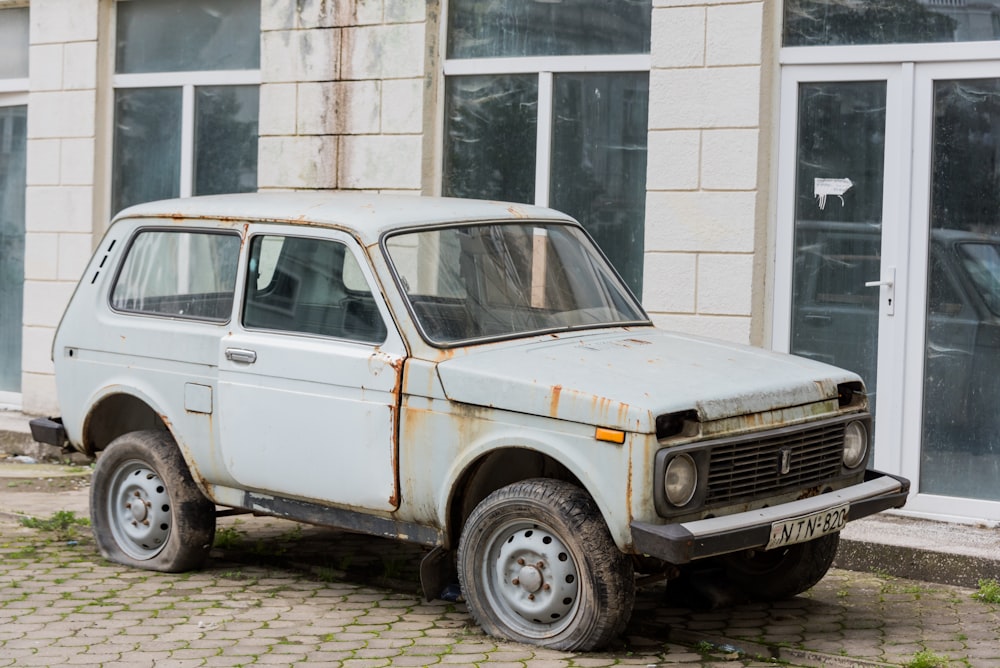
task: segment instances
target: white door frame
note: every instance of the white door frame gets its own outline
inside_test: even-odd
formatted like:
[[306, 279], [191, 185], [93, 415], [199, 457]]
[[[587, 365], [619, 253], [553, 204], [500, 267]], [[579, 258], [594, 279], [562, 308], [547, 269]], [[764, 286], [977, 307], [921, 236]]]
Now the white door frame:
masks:
[[[866, 64], [835, 59], [833, 64], [796, 64], [783, 66], [781, 82], [774, 276], [773, 348], [787, 353], [790, 344], [797, 138], [797, 112], [799, 83], [886, 80], [887, 100], [882, 230], [882, 268], [895, 267], [895, 313], [887, 315], [884, 300], [880, 309], [878, 355], [878, 413], [874, 467], [908, 477], [912, 484], [910, 497], [901, 514], [958, 522], [1000, 522], [1000, 503], [920, 493], [920, 473], [927, 274], [933, 111], [933, 84], [936, 79], [1000, 77], [1000, 60], [988, 61], [977, 59], [959, 63], [953, 49], [943, 62], [905, 62]], [[899, 47], [879, 48], [880, 55], [899, 54]], [[796, 61], [784, 51], [782, 61]], [[840, 56], [849, 52], [838, 49]]]

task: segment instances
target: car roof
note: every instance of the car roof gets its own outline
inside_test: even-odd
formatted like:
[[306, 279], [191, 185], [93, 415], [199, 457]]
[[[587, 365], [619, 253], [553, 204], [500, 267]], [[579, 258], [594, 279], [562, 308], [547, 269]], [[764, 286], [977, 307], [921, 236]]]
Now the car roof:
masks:
[[545, 207], [506, 202], [410, 195], [397, 195], [314, 191], [310, 192], [269, 192], [204, 196], [156, 201], [137, 205], [124, 210], [115, 217], [115, 221], [127, 218], [155, 218], [275, 222], [345, 228], [353, 231], [366, 245], [375, 242], [386, 232], [405, 227], [463, 222], [510, 221], [525, 219], [561, 221], [573, 220], [567, 215]]

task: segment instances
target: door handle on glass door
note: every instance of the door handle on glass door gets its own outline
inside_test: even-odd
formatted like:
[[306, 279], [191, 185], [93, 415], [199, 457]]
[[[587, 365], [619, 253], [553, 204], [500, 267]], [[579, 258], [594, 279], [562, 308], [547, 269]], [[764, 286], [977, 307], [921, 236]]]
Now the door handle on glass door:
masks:
[[880, 280], [864, 282], [866, 287], [876, 287], [885, 288], [886, 306], [886, 315], [894, 315], [894, 300], [895, 278], [895, 267], [888, 267], [885, 271], [885, 277]]

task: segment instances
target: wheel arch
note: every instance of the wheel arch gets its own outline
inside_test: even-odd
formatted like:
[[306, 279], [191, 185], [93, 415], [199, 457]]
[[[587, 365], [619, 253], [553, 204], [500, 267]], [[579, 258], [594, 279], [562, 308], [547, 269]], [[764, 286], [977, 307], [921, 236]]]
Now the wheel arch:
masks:
[[116, 438], [126, 433], [146, 430], [171, 431], [163, 414], [154, 408], [150, 398], [119, 388], [108, 391], [94, 400], [84, 420], [81, 435], [82, 448], [85, 453], [92, 456], [104, 449]]
[[445, 538], [450, 547], [457, 546], [459, 537], [467, 519], [477, 505], [491, 493], [505, 486], [533, 478], [547, 478], [566, 481], [576, 485], [593, 497], [577, 475], [553, 455], [527, 446], [509, 445], [482, 453], [466, 465], [450, 486], [451, 493], [448, 499]]

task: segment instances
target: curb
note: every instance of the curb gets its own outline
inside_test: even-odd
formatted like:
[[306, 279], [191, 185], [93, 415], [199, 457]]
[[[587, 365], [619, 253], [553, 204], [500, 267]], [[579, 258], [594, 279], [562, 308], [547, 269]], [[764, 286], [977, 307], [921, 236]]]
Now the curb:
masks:
[[988, 558], [923, 549], [914, 547], [883, 544], [842, 538], [834, 564], [836, 568], [889, 575], [900, 578], [957, 586], [975, 589], [981, 580], [992, 579], [1000, 581], [1000, 540], [998, 540], [997, 558]]

